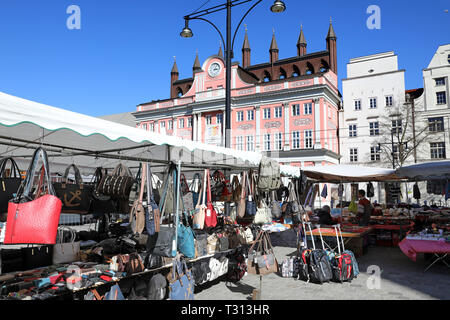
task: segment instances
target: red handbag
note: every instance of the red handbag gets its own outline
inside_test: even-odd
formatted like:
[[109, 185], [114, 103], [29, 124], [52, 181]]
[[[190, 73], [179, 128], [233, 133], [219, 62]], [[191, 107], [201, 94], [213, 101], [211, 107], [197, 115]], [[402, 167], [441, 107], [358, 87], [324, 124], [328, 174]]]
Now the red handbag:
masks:
[[[34, 154], [24, 182], [20, 187], [15, 198], [9, 202], [4, 244], [55, 244], [57, 232], [62, 206], [61, 200], [55, 196], [55, 192], [51, 183], [47, 155], [44, 149], [38, 147]], [[41, 156], [43, 161], [39, 184], [36, 189], [34, 197], [32, 199], [32, 188], [38, 162]]]
[[211, 199], [211, 189], [210, 180], [209, 169], [207, 169], [207, 174], [206, 172], [207, 180], [207, 191], [208, 189], [207, 198], [207, 207], [205, 215], [205, 226], [208, 227], [215, 227], [217, 224], [217, 214], [212, 204]]

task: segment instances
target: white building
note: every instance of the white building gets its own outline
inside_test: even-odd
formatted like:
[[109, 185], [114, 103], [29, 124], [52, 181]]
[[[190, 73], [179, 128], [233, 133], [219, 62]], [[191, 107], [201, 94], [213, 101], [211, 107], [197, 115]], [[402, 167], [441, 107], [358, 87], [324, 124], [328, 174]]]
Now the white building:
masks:
[[[392, 167], [392, 163], [385, 161], [381, 155], [380, 140], [380, 134], [384, 126], [388, 125], [386, 118], [396, 107], [401, 106], [405, 103], [405, 70], [399, 70], [397, 56], [392, 51], [350, 59], [347, 65], [347, 78], [342, 80], [343, 96], [343, 110], [340, 115], [340, 130], [339, 134], [341, 147], [340, 152], [342, 156], [341, 163], [367, 166]], [[384, 194], [382, 186], [375, 183], [375, 196], [371, 200], [384, 201]], [[365, 185], [360, 184], [360, 188], [366, 190]], [[390, 137], [385, 142], [390, 142]]]

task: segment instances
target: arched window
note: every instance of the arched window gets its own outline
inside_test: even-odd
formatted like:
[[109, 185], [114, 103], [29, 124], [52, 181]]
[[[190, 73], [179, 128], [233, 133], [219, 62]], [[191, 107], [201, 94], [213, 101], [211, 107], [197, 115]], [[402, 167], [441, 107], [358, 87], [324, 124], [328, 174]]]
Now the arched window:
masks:
[[279, 79], [286, 79], [287, 75], [286, 77], [286, 73], [284, 69], [282, 68], [280, 68], [280, 72]]
[[183, 96], [183, 94], [182, 89], [178, 87], [177, 90], [177, 96], [179, 97]]
[[307, 65], [306, 73], [307, 75], [315, 73], [314, 72], [314, 68], [311, 63], [308, 62]]
[[265, 71], [264, 70], [264, 75], [263, 82], [269, 82], [271, 81], [271, 77], [269, 72]]
[[321, 62], [321, 66], [319, 70], [319, 71], [323, 73], [328, 71], [329, 70], [329, 66], [327, 62], [326, 61], [322, 59]]
[[300, 72], [298, 67], [295, 65], [294, 64], [293, 69], [292, 77], [296, 77], [300, 76]]

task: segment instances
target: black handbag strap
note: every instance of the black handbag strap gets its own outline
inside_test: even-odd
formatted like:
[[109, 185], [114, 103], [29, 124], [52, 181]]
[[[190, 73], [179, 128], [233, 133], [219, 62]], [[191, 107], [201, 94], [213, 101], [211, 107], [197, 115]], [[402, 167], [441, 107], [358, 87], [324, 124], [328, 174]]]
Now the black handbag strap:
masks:
[[68, 184], [68, 175], [71, 168], [73, 168], [75, 173], [75, 183], [82, 186], [83, 182], [80, 172], [78, 168], [75, 164], [72, 164], [66, 168], [64, 175], [62, 179], [63, 183]]
[[[36, 172], [40, 171], [42, 169], [37, 167], [40, 158], [42, 158], [43, 164], [43, 182], [42, 188], [45, 188], [45, 184], [47, 187], [47, 193], [51, 195], [55, 195], [55, 191], [51, 182], [50, 175], [47, 153], [43, 148], [39, 147], [35, 151], [33, 155], [32, 160], [28, 169], [27, 173], [26, 178], [21, 185], [17, 193], [16, 199], [20, 200], [22, 198], [31, 199], [30, 195], [33, 185]], [[23, 193], [22, 190], [22, 185], [23, 187]]]
[[[0, 160], [0, 178], [7, 178], [5, 177], [6, 171], [6, 165], [9, 160], [11, 163], [11, 171], [9, 175], [9, 178], [19, 178], [21, 177], [19, 168], [15, 160], [11, 157], [7, 157]], [[14, 173], [14, 177], [12, 176]]]

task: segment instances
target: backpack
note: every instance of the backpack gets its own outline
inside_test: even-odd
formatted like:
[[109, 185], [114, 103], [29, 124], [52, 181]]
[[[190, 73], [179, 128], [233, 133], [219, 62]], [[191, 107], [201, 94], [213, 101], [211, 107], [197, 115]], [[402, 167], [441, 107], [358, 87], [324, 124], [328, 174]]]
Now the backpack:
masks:
[[336, 255], [332, 262], [333, 277], [333, 281], [339, 282], [350, 281], [354, 278], [354, 271], [353, 266], [352, 257], [349, 253], [344, 253], [340, 255]]
[[259, 170], [259, 176], [257, 186], [259, 190], [263, 190], [267, 191], [272, 190], [277, 190], [281, 185], [280, 166], [278, 162], [267, 157], [263, 156], [260, 163]]
[[351, 256], [353, 269], [353, 274], [354, 278], [355, 278], [360, 274], [358, 264], [353, 252], [349, 250], [345, 250], [344, 252], [345, 254], [349, 254]]
[[309, 249], [303, 249], [300, 253], [300, 255], [294, 261], [294, 267], [293, 278], [303, 280], [309, 282], [310, 278], [309, 273], [309, 262], [311, 250]]
[[245, 256], [242, 254], [237, 253], [239, 254], [232, 255], [229, 260], [227, 278], [228, 281], [235, 283], [240, 281], [243, 277], [247, 271], [247, 265], [245, 261]]
[[321, 283], [332, 281], [333, 276], [332, 270], [328, 256], [325, 250], [319, 249], [311, 251], [309, 259], [309, 275], [311, 282], [318, 283], [323, 284]]
[[164, 299], [166, 295], [167, 285], [167, 281], [165, 277], [161, 274], [159, 273], [155, 273], [150, 280], [148, 287], [148, 300], [162, 300]]

